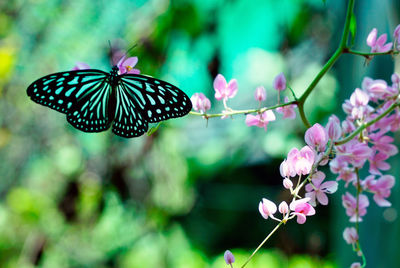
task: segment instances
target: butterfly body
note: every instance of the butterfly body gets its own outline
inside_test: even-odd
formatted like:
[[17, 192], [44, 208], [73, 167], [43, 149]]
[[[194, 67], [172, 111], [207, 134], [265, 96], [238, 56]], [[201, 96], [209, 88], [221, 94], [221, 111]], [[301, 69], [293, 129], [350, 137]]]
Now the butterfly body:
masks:
[[161, 80], [156, 79], [149, 76], [134, 74], [118, 74], [118, 67], [114, 66], [110, 73], [94, 69], [79, 70], [50, 74], [35, 81], [27, 88], [27, 93], [33, 101], [66, 114], [67, 120], [74, 127], [85, 132], [100, 132], [112, 127], [112, 131], [117, 135], [128, 138], [140, 136], [148, 130], [148, 123], [153, 123], [186, 115], [192, 108], [191, 101], [185, 93], [173, 85]]

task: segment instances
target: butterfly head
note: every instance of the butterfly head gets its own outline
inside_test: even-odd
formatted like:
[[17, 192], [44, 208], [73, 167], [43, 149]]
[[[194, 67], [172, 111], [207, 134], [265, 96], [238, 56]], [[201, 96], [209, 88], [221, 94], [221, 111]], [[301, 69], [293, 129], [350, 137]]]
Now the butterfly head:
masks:
[[111, 72], [110, 71], [111, 76], [117, 76], [119, 71], [119, 68], [115, 65], [114, 67], [113, 65]]

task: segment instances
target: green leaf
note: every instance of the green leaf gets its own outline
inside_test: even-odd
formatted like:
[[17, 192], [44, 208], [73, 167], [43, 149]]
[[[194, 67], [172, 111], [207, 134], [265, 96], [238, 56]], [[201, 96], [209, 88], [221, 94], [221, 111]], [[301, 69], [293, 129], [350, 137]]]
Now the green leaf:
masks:
[[147, 136], [151, 136], [153, 133], [157, 131], [160, 126], [161, 126], [162, 122], [159, 122], [156, 126], [152, 126], [149, 130], [148, 129]]
[[351, 39], [351, 43], [350, 41], [351, 46], [353, 46], [355, 41], [356, 29], [357, 27], [356, 22], [356, 18], [354, 13], [353, 13], [350, 20], [350, 27]]

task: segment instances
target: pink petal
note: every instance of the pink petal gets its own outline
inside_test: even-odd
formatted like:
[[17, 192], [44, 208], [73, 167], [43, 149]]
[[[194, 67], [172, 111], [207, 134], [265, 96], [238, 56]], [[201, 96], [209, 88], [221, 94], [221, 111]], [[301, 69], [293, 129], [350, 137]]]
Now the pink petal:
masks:
[[129, 74], [140, 74], [140, 70], [136, 69], [131, 69], [126, 73]]
[[246, 117], [245, 122], [247, 126], [253, 126], [258, 125], [260, 121], [259, 117], [249, 114]]
[[297, 216], [297, 223], [300, 224], [304, 224], [306, 221], [306, 216], [304, 214], [300, 213], [292, 213]]
[[229, 97], [232, 98], [236, 95], [238, 89], [237, 80], [235, 79], [233, 79], [229, 81], [227, 88], [227, 92]]
[[380, 188], [386, 188], [384, 189], [392, 188], [394, 186], [395, 182], [395, 178], [393, 176], [389, 175], [383, 175], [382, 177], [377, 180], [377, 182], [376, 186]]
[[262, 114], [262, 116], [263, 120], [266, 121], [275, 121], [276, 119], [275, 115], [272, 110], [268, 110], [266, 111]]
[[214, 80], [213, 86], [214, 86], [215, 91], [220, 93], [226, 88], [227, 84], [226, 80], [223, 75], [219, 74], [218, 74]]
[[[309, 192], [305, 194], [305, 197], [310, 198], [309, 203], [310, 205], [315, 206], [316, 206], [316, 196], [315, 191], [311, 191], [313, 192]], [[306, 187], [309, 185], [312, 189], [312, 187], [309, 183]], [[306, 189], [307, 191], [307, 188]]]
[[393, 44], [394, 43], [390, 42], [386, 44], [385, 45], [380, 47], [379, 52], [387, 52], [391, 50], [393, 45]]
[[138, 61], [138, 57], [130, 57], [126, 59], [123, 63], [124, 66], [129, 66], [133, 68], [136, 65]]
[[321, 191], [319, 191], [316, 193], [316, 197], [319, 203], [323, 205], [327, 205], [328, 203], [328, 198], [326, 194]]
[[377, 29], [375, 28], [373, 28], [371, 32], [369, 34], [366, 41], [367, 45], [371, 47], [375, 46], [376, 42], [377, 34]]
[[387, 34], [383, 34], [381, 35], [380, 35], [376, 41], [376, 45], [379, 47], [381, 47], [386, 43], [387, 39]]
[[391, 205], [391, 203], [385, 199], [380, 196], [375, 194], [373, 197], [374, 200], [378, 206], [383, 207], [390, 207]]
[[316, 173], [312, 175], [312, 182], [316, 188], [320, 188], [320, 186], [322, 182], [325, 178], [326, 177], [324, 173], [320, 171], [317, 171]]
[[320, 188], [323, 192], [331, 194], [337, 191], [338, 187], [338, 183], [335, 181], [327, 181], [323, 183]]

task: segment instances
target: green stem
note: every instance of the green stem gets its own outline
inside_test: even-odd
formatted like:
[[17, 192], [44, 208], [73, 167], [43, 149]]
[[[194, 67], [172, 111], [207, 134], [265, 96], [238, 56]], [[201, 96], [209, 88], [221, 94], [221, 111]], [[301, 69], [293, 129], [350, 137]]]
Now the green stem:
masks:
[[399, 103], [395, 102], [384, 112], [372, 120], [368, 122], [363, 124], [357, 129], [346, 137], [336, 142], [335, 143], [336, 147], [338, 145], [342, 145], [350, 141], [365, 129], [378, 121], [394, 110], [398, 105], [399, 107]]
[[268, 235], [262, 242], [254, 251], [244, 264], [240, 267], [243, 268], [247, 265], [247, 264], [253, 257], [257, 252], [267, 241], [272, 235], [274, 233], [278, 230], [278, 229], [283, 223], [283, 221], [281, 221]]
[[[355, 170], [355, 171], [357, 179], [357, 183], [356, 200], [356, 221], [355, 223], [356, 231], [359, 238], [359, 197], [362, 190], [359, 174], [359, 171], [357, 167]], [[362, 254], [361, 255], [363, 262], [362, 267], [366, 267], [366, 259], [361, 247], [361, 245], [358, 238], [356, 243], [357, 245], [357, 251]]]
[[339, 46], [331, 57], [326, 63], [305, 91], [301, 96], [298, 101], [299, 111], [304, 124], [309, 128], [310, 124], [306, 118], [304, 112], [304, 104], [306, 100], [311, 93], [322, 78], [325, 75], [338, 59], [347, 47], [348, 38], [350, 29], [350, 25], [351, 17], [353, 13], [354, 5], [355, 0], [349, 0], [346, 15], [345, 24], [340, 42]]
[[370, 52], [366, 52], [358, 51], [350, 49], [344, 49], [343, 52], [344, 53], [352, 54], [362, 56], [368, 59], [369, 59], [374, 56], [385, 55], [396, 55], [400, 53], [400, 51], [388, 50], [390, 51], [384, 52], [374, 52], [376, 53]]
[[286, 103], [282, 104], [278, 104], [273, 106], [260, 108], [260, 109], [237, 110], [235, 110], [229, 111], [225, 113], [207, 114], [196, 112], [191, 111], [189, 114], [199, 116], [203, 116], [206, 118], [211, 118], [215, 117], [228, 116], [241, 114], [258, 113], [262, 113], [268, 110], [273, 110], [277, 108], [290, 105], [297, 104], [297, 101], [293, 101]]

